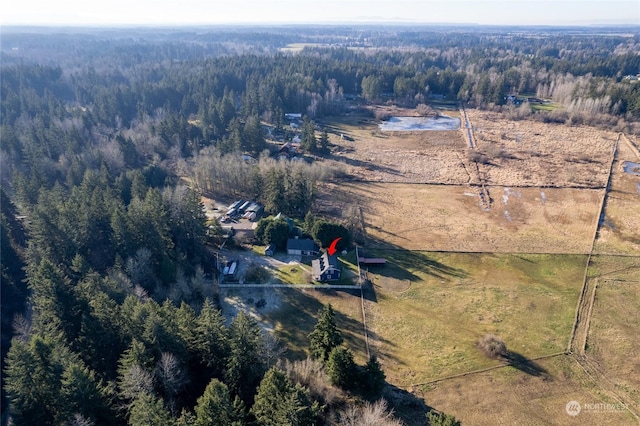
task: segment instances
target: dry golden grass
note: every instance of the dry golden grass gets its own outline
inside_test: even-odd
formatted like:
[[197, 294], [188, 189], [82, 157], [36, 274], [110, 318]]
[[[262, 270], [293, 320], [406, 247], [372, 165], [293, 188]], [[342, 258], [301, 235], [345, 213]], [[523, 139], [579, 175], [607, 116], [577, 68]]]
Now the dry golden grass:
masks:
[[481, 165], [480, 170], [489, 184], [497, 185], [550, 186], [560, 187], [575, 186], [591, 188], [606, 186], [610, 162], [617, 137], [616, 133], [585, 126], [570, 127], [562, 124], [548, 124], [532, 121], [514, 121], [504, 118], [501, 114], [469, 109], [467, 113], [473, 128], [478, 151], [486, 153], [491, 163]]
[[[601, 188], [605, 186], [613, 147], [617, 138], [615, 133], [584, 126], [570, 127], [563, 125], [542, 123], [534, 121], [513, 121], [505, 119], [499, 114], [475, 110], [467, 110], [473, 129], [478, 151], [486, 156], [488, 162], [480, 165], [480, 173], [488, 184], [507, 186], [537, 186]], [[347, 171], [357, 179], [380, 182], [442, 183], [451, 184], [478, 183], [478, 175], [468, 158], [469, 148], [465, 129], [449, 131], [399, 132], [383, 132], [378, 129], [379, 122], [371, 118], [356, 115], [332, 119], [327, 125], [332, 132], [330, 139], [336, 146], [334, 153], [336, 158], [345, 162]], [[413, 110], [396, 109], [387, 111], [394, 115], [415, 115]], [[339, 134], [350, 136], [354, 141], [341, 140]], [[458, 111], [445, 111], [449, 115], [459, 117]]]
[[631, 254], [640, 255], [640, 176], [624, 173], [623, 166], [626, 161], [638, 162], [634, 152], [624, 143], [620, 143], [618, 149], [618, 156], [614, 164], [610, 191], [607, 196], [604, 222], [600, 228], [598, 238], [595, 245], [596, 253]]
[[475, 425], [607, 425], [615, 426], [637, 425], [637, 420], [626, 410], [597, 411], [584, 409], [577, 417], [568, 416], [565, 405], [570, 401], [577, 401], [583, 405], [590, 404], [617, 404], [616, 400], [601, 392], [599, 383], [587, 374], [574, 359], [568, 356], [560, 356], [555, 358], [536, 361], [538, 365], [547, 371], [547, 375], [537, 377], [526, 374], [510, 367], [436, 383], [416, 392], [424, 398], [427, 404], [437, 409], [453, 415], [464, 424]]
[[448, 186], [374, 183], [344, 183], [329, 187], [317, 204], [324, 211], [336, 214], [345, 213], [345, 206], [356, 205], [362, 208], [368, 239], [367, 244], [375, 246], [391, 246], [411, 250], [529, 253], [589, 253], [593, 239], [600, 201], [605, 190], [567, 189], [547, 189], [494, 187], [488, 188], [494, 203], [488, 211], [481, 207], [477, 190], [466, 186]]
[[635, 407], [636, 412], [640, 412], [640, 355], [640, 327], [640, 309], [640, 257], [620, 257], [598, 256], [593, 259], [590, 274], [598, 285], [591, 318], [587, 344], [586, 359], [589, 365], [601, 374], [606, 382]]
[[[375, 120], [356, 116], [339, 118], [332, 121], [329, 127], [335, 133], [330, 136], [331, 142], [336, 145], [333, 154], [336, 159], [345, 163], [347, 172], [355, 178], [362, 180], [386, 182], [439, 183], [463, 184], [469, 182], [469, 176], [463, 164], [466, 158], [466, 144], [459, 131], [393, 132], [381, 132]], [[354, 141], [342, 140], [338, 137], [342, 133], [354, 139]]]

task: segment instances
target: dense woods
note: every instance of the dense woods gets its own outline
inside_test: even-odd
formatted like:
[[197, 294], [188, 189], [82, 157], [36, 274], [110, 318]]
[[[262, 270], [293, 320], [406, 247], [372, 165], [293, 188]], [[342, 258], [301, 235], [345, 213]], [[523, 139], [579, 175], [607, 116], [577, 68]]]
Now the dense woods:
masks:
[[[386, 416], [386, 406], [351, 408], [338, 414], [336, 407], [346, 402], [345, 391], [374, 402], [384, 386], [384, 374], [375, 358], [358, 367], [335, 329], [330, 308], [321, 316], [320, 327], [310, 338], [309, 354], [317, 361], [278, 362], [279, 353], [253, 318], [241, 313], [227, 325], [219, 310], [206, 249], [207, 225], [200, 193], [256, 200], [264, 203], [267, 211], [302, 218], [312, 210], [318, 184], [342, 173], [338, 163], [277, 159], [278, 137], [289, 138], [285, 113], [303, 114], [301, 149], [310, 159], [327, 157], [330, 146], [321, 119], [359, 108], [369, 102], [392, 102], [412, 108], [434, 99], [501, 111], [513, 117], [595, 125], [636, 132], [640, 114], [640, 34], [605, 29], [568, 32], [557, 30], [391, 28], [384, 30], [364, 26], [356, 29], [341, 27], [205, 30], [61, 30], [3, 28], [1, 41], [0, 138], [3, 399], [3, 419], [18, 424], [179, 424], [320, 424], [370, 408]], [[509, 95], [553, 101], [555, 110], [535, 109], [527, 102], [517, 107]], [[319, 219], [311, 232], [324, 246], [335, 235], [326, 229], [335, 225]], [[328, 376], [313, 381], [299, 372], [305, 363]], [[293, 42], [309, 44], [298, 52], [284, 49]]]

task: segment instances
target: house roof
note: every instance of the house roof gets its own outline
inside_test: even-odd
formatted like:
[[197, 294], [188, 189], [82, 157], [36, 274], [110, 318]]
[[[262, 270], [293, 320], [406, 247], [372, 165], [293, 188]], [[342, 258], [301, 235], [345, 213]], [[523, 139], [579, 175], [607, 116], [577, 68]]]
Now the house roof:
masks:
[[339, 269], [338, 259], [336, 255], [331, 256], [326, 252], [317, 259], [312, 260], [312, 273], [314, 277], [320, 277], [324, 273], [332, 269]]
[[313, 251], [318, 251], [319, 248], [312, 239], [299, 239], [291, 238], [287, 240], [287, 247], [286, 245], [287, 250], [292, 250]]

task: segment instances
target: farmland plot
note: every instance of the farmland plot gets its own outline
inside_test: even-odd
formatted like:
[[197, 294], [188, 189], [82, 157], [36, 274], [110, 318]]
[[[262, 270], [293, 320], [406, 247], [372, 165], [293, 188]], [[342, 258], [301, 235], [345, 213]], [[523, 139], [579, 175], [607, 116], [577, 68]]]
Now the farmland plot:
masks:
[[585, 126], [570, 127], [558, 124], [548, 124], [531, 121], [514, 121], [503, 118], [500, 114], [475, 110], [467, 110], [473, 128], [478, 151], [486, 155], [486, 162], [480, 166], [481, 172], [489, 184], [496, 185], [602, 188], [606, 186], [614, 146], [618, 137], [616, 133]]
[[640, 176], [625, 172], [625, 164], [631, 160], [636, 160], [635, 153], [624, 143], [619, 143], [617, 159], [614, 163], [612, 173], [611, 187], [607, 197], [604, 213], [595, 246], [596, 252], [600, 253], [640, 255]]
[[460, 186], [416, 185], [373, 183], [349, 183], [331, 188], [319, 202], [323, 209], [348, 214], [352, 210], [344, 209], [345, 204], [362, 208], [367, 236], [367, 243], [376, 247], [397, 247], [409, 250], [524, 253], [586, 253], [590, 251], [598, 215], [598, 208], [605, 190], [565, 189], [550, 189], [493, 187], [489, 188], [493, 201], [492, 207], [487, 210], [480, 205], [478, 193], [472, 187]]

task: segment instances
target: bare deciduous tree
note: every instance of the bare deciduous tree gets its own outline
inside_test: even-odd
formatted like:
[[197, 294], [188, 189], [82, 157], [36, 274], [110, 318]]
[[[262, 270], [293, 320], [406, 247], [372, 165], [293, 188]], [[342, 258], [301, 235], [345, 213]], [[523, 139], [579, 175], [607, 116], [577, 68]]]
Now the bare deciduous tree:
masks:
[[342, 414], [340, 424], [347, 426], [403, 426], [402, 422], [393, 416], [393, 411], [388, 409], [388, 403], [383, 398], [373, 403], [367, 402], [364, 406], [360, 407], [352, 405], [347, 408]]
[[155, 374], [167, 398], [169, 408], [173, 415], [176, 415], [176, 398], [178, 394], [188, 382], [188, 376], [182, 368], [179, 361], [175, 355], [171, 353], [163, 352], [156, 366]]
[[139, 395], [144, 392], [151, 393], [153, 392], [153, 376], [139, 365], [138, 364], [134, 364], [126, 370], [126, 371], [119, 381], [120, 394], [124, 399], [134, 400]]

